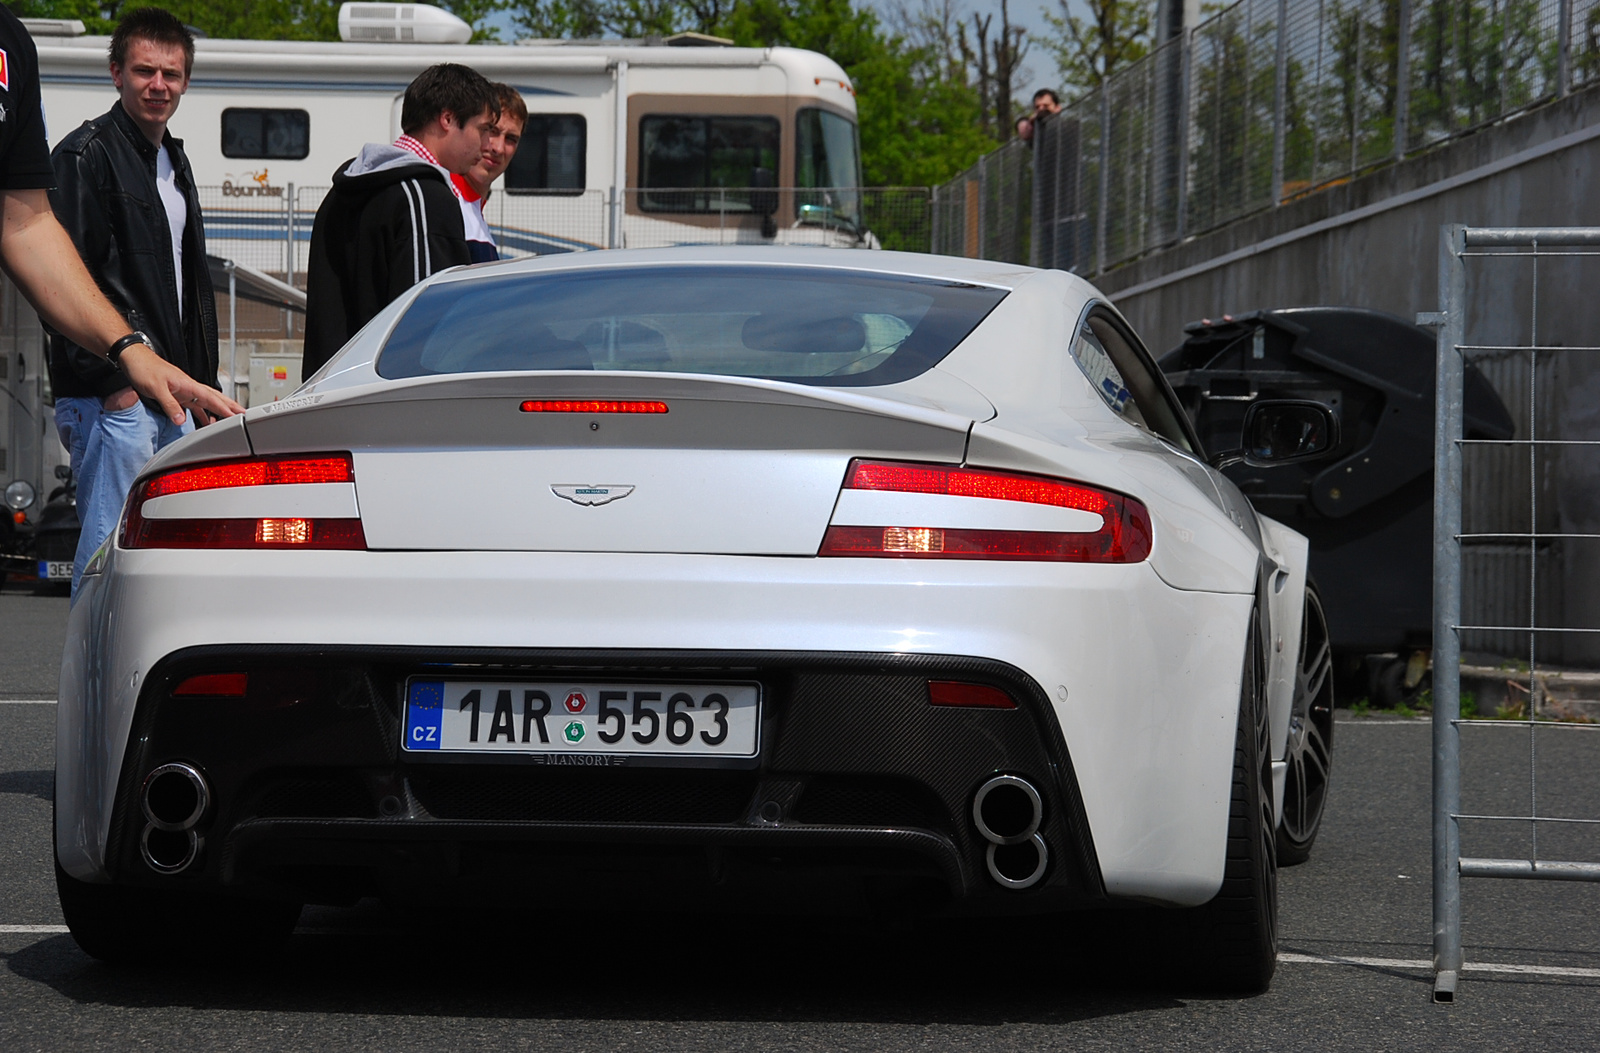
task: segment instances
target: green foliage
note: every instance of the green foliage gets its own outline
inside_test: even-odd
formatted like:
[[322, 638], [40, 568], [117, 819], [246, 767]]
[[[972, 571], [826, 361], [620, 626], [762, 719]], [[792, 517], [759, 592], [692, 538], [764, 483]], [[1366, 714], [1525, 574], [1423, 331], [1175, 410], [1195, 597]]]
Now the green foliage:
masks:
[[[338, 0], [153, 0], [108, 0], [19, 0], [8, 5], [21, 17], [81, 19], [90, 33], [110, 34], [122, 13], [144, 6], [161, 6], [185, 23], [213, 38], [281, 40], [338, 40]], [[482, 25], [486, 19], [508, 6], [509, 0], [433, 0], [475, 27], [474, 40], [496, 39], [498, 30]]]
[[[434, 4], [443, 7], [473, 27], [474, 31], [472, 41], [479, 42], [499, 39], [499, 27], [484, 26], [485, 20], [510, 6], [510, 0], [429, 0]], [[337, 12], [336, 2], [333, 9]]]
[[1061, 75], [1063, 88], [1074, 95], [1098, 88], [1112, 74], [1145, 56], [1151, 48], [1153, 4], [1148, 0], [1086, 0], [1087, 17], [1074, 14], [1069, 0], [1058, 0], [1060, 15], [1041, 10], [1042, 17], [1055, 32], [1035, 37], [1036, 41], [1054, 55]]
[[173, 13], [179, 20], [205, 33], [208, 37], [283, 40], [338, 40], [337, 20], [338, 0], [185, 0], [154, 4], [143, 0], [113, 0], [99, 3], [92, 0], [17, 0], [9, 5], [19, 17], [81, 19], [90, 33], [110, 34], [122, 13], [144, 6], [161, 6]]
[[903, 38], [886, 32], [871, 9], [853, 6], [850, 0], [750, 0], [737, 6], [722, 27], [723, 34], [746, 46], [786, 45], [813, 50], [828, 56], [845, 68], [856, 90], [865, 182], [870, 186], [930, 185], [948, 178], [997, 145], [981, 131], [978, 94], [963, 82], [940, 78], [935, 68], [938, 56], [909, 46]]

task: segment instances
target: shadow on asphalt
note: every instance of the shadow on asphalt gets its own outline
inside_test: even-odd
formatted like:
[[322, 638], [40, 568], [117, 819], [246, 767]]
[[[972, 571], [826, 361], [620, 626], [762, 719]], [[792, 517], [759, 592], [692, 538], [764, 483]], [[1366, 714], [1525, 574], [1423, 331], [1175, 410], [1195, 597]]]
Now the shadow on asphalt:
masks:
[[34, 797], [48, 802], [53, 801], [54, 770], [32, 770], [0, 772], [0, 794], [15, 794]]
[[[1007, 1022], [1063, 1023], [1171, 1008], [1194, 996], [1153, 977], [1138, 961], [1140, 948], [1115, 946], [1103, 932], [1079, 939], [1058, 924], [1029, 919], [981, 923], [926, 923], [907, 930], [831, 919], [683, 917], [677, 924], [627, 918], [534, 925], [479, 915], [469, 931], [432, 917], [412, 930], [391, 915], [381, 929], [300, 931], [272, 960], [180, 967], [109, 967], [86, 957], [67, 935], [44, 938], [5, 957], [11, 971], [80, 1003], [127, 1007], [181, 1006], [207, 1009], [589, 1020], [925, 1023], [987, 1026]], [[587, 913], [604, 906], [578, 899], [570, 910]]]

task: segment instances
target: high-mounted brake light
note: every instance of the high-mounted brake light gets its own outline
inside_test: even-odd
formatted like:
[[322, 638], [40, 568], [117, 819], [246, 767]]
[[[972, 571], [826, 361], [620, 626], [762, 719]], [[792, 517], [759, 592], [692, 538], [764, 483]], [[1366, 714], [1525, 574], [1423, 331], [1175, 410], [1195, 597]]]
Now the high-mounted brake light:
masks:
[[622, 400], [526, 400], [519, 405], [522, 412], [541, 412], [595, 414], [664, 414], [669, 412], [667, 403], [660, 401]]
[[216, 462], [176, 469], [143, 480], [132, 490], [119, 537], [123, 548], [314, 549], [362, 550], [367, 547], [360, 519], [327, 517], [199, 518], [146, 518], [144, 504], [157, 498], [206, 490], [273, 485], [294, 485], [354, 482], [353, 463], [350, 453], [294, 455]]
[[1112, 563], [1136, 563], [1148, 558], [1153, 543], [1149, 510], [1135, 498], [1078, 483], [1018, 473], [933, 465], [855, 460], [851, 464], [843, 489], [887, 491], [970, 497], [1054, 506], [1097, 513], [1103, 521], [1099, 530], [1083, 532], [972, 529], [923, 526], [830, 526], [824, 537], [819, 555]]

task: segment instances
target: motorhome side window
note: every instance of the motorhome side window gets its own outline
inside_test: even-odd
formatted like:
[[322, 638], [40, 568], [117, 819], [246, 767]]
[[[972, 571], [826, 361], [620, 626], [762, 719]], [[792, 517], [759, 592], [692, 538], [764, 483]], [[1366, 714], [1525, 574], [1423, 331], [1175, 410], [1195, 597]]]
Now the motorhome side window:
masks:
[[762, 116], [716, 116], [648, 115], [641, 119], [640, 206], [642, 210], [692, 213], [768, 211], [754, 208], [747, 188], [775, 187], [779, 155], [780, 123], [777, 118]]
[[309, 113], [302, 109], [283, 109], [229, 108], [222, 111], [222, 152], [225, 157], [246, 159], [301, 160], [309, 155]]
[[505, 175], [505, 188], [512, 193], [576, 193], [585, 190], [586, 120], [582, 115], [558, 115], [530, 114], [524, 127], [520, 144]]

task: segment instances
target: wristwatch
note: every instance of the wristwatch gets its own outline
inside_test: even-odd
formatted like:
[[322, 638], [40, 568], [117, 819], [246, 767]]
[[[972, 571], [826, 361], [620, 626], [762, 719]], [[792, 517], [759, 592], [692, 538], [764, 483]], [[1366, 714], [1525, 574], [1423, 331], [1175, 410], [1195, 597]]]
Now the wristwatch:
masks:
[[106, 353], [106, 357], [112, 365], [120, 368], [120, 357], [123, 351], [132, 346], [142, 344], [154, 350], [154, 343], [148, 335], [140, 331], [135, 330], [120, 338], [110, 345]]

